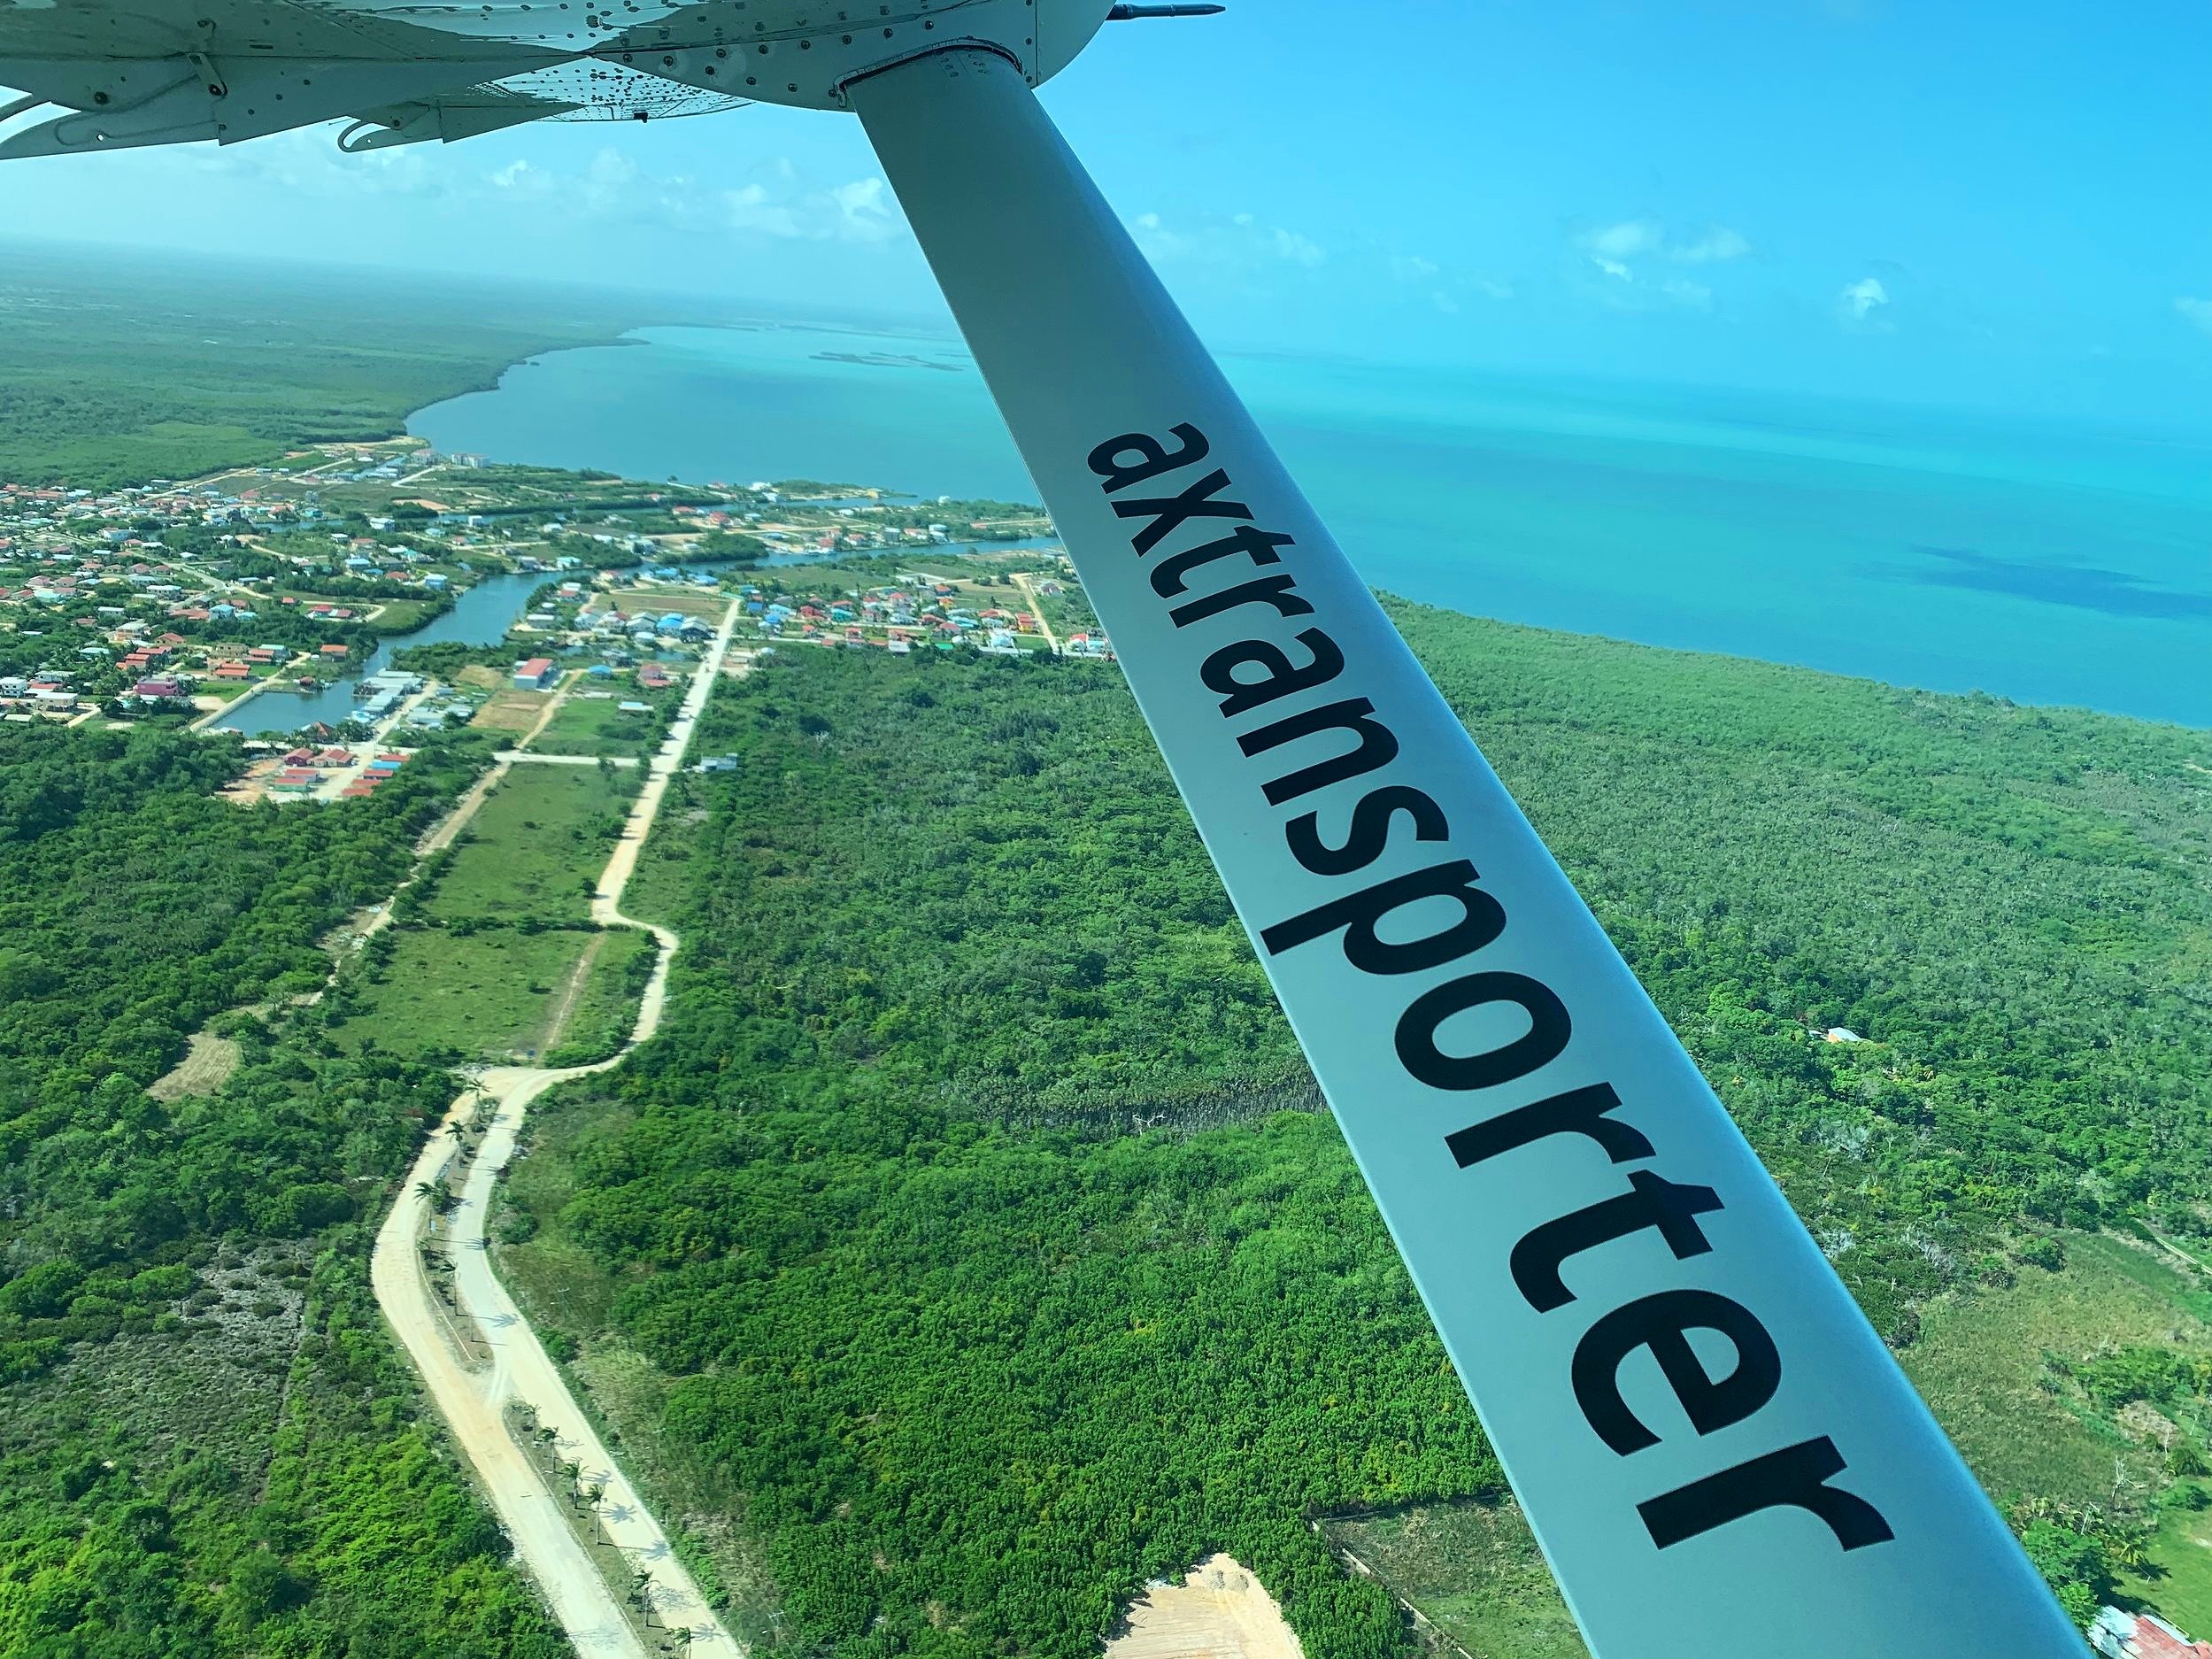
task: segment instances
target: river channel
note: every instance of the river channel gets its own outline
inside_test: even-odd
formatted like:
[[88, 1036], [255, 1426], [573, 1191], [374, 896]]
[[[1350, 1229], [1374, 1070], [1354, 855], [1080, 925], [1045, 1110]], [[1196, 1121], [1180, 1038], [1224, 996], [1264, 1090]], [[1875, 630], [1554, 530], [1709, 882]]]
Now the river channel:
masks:
[[335, 726], [348, 719], [358, 704], [359, 681], [389, 667], [393, 653], [398, 646], [451, 642], [478, 645], [498, 642], [524, 613], [530, 593], [549, 579], [545, 573], [511, 573], [482, 577], [459, 594], [453, 606], [414, 630], [383, 639], [363, 667], [312, 691], [271, 688], [250, 698], [230, 721], [252, 737], [279, 736], [317, 722]]

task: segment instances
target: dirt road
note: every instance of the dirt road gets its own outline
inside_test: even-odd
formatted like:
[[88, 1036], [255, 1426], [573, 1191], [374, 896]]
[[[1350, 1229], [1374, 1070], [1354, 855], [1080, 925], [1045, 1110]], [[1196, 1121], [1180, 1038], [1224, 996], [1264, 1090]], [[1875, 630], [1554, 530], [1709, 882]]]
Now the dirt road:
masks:
[[[658, 958], [628, 1046], [614, 1058], [586, 1068], [490, 1068], [458, 1100], [420, 1156], [377, 1238], [372, 1269], [376, 1298], [507, 1528], [518, 1557], [536, 1578], [583, 1659], [645, 1659], [647, 1651], [570, 1519], [581, 1498], [554, 1491], [509, 1428], [510, 1406], [528, 1406], [541, 1428], [553, 1430], [560, 1461], [579, 1464], [582, 1485], [604, 1487], [594, 1505], [595, 1548], [619, 1550], [628, 1563], [610, 1562], [617, 1578], [645, 1574], [643, 1593], [658, 1626], [691, 1631], [690, 1654], [731, 1659], [744, 1650], [713, 1623], [705, 1601], [636, 1489], [610, 1455], [492, 1268], [483, 1233], [497, 1180], [512, 1156], [530, 1102], [557, 1082], [611, 1069], [659, 1030], [676, 935], [622, 914], [620, 897], [727, 654], [740, 606], [732, 603], [659, 753], [596, 891], [592, 916], [605, 926], [644, 927], [658, 941]], [[471, 1119], [486, 1129], [465, 1177], [458, 1205], [441, 1217], [416, 1183], [441, 1188], [459, 1154], [456, 1125]], [[433, 1290], [420, 1246], [435, 1240], [453, 1263], [451, 1312]], [[457, 1321], [489, 1363], [463, 1354], [449, 1333]]]
[[633, 757], [623, 756], [609, 757], [544, 753], [511, 750], [496, 752], [495, 759], [503, 763], [524, 762], [528, 763], [596, 767], [604, 761], [618, 768], [634, 768], [639, 762]]
[[1028, 601], [1030, 612], [1035, 617], [1050, 651], [1056, 655], [1061, 652], [1061, 644], [1046, 615], [1029, 576], [1017, 572], [1011, 579], [1021, 590]]

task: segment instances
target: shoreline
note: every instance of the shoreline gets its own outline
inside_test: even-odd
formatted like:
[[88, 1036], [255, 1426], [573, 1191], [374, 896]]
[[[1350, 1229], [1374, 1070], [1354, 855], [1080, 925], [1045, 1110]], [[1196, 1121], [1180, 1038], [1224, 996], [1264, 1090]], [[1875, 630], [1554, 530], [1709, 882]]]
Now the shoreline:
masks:
[[[1661, 463], [1669, 445], [1648, 433], [1583, 436], [1514, 421], [1512, 409], [1468, 412], [1472, 425], [1414, 436], [1449, 413], [1412, 408], [1402, 444], [1386, 428], [1365, 429], [1344, 467], [1386, 478], [1401, 450], [1420, 488], [1408, 496], [1403, 482], [1323, 512], [1373, 589], [1471, 616], [1568, 634], [1794, 667], [1933, 695], [1993, 697], [2021, 706], [2086, 712], [2212, 731], [2212, 698], [2188, 700], [2185, 669], [2194, 624], [2193, 595], [2177, 587], [2174, 617], [2116, 602], [2108, 609], [2065, 587], [2069, 563], [2046, 551], [2002, 565], [2020, 583], [2056, 583], [2048, 594], [1946, 581], [1916, 542], [1868, 545], [1856, 524], [1769, 558], [1772, 567], [1755, 582], [1731, 573], [1747, 554], [1734, 543], [1708, 557], [1694, 552], [1700, 526], [1733, 513], [1737, 489], [1720, 475], [1684, 499], [1683, 515], [1650, 520], [1657, 539], [1648, 558], [1602, 539], [1568, 494], [1550, 511], [1523, 492], [1501, 500], [1478, 476], [1459, 490], [1421, 482], [1434, 467], [1421, 458], [1445, 438], [1472, 444], [1487, 432], [1533, 465], [1609, 467], [1628, 454], [1627, 488], [1672, 486]], [[786, 374], [818, 390], [793, 422], [804, 433], [850, 402], [864, 425], [836, 457], [790, 456], [797, 475], [890, 474], [866, 452], [898, 417], [967, 429], [982, 393], [980, 381], [953, 374], [861, 374], [859, 366], [812, 361], [817, 346], [859, 337], [953, 344], [952, 336], [777, 320], [774, 321], [639, 324], [620, 343], [684, 348], [644, 336], [663, 328], [722, 336], [782, 335], [798, 355], [754, 364], [704, 354], [666, 387], [632, 361], [608, 387], [590, 377], [591, 396], [628, 399], [615, 444], [568, 402], [582, 387], [565, 385], [512, 406], [520, 428], [502, 433], [509, 416], [482, 410], [467, 418], [474, 431], [434, 436], [419, 429], [424, 414], [453, 400], [424, 404], [406, 417], [410, 434], [515, 464], [591, 467], [646, 477], [701, 474], [680, 451], [691, 440], [672, 428], [673, 451], [639, 424], [649, 409], [682, 410], [690, 381], [707, 385], [709, 404], [682, 428], [718, 428], [713, 387], [730, 389], [728, 446], [743, 452], [749, 428], [769, 419], [744, 383]], [[1890, 464], [1897, 491], [1933, 490], [1899, 498], [1897, 535], [1934, 541], [1953, 530], [1943, 513], [1994, 512], [1988, 535], [2031, 520], [2051, 490], [2092, 500], [2088, 483], [2013, 482]], [[1769, 477], [1765, 517], [1798, 510], [1787, 490], [1829, 481], [1846, 460], [1730, 449], [1717, 440], [1695, 451]], [[1314, 391], [1291, 418], [1274, 413], [1286, 461], [1318, 498], [1330, 473], [1292, 451], [1346, 421], [1359, 426], [1361, 406], [1388, 387], [1354, 387], [1340, 415], [1328, 415]], [[2112, 486], [2107, 492], [2135, 511], [2108, 533], [2114, 546], [2158, 548], [2141, 527], [2154, 523], [2170, 542], [2174, 503]], [[936, 440], [905, 457], [915, 498], [925, 500], [948, 479], [963, 494], [959, 458], [997, 441], [986, 434], [953, 442], [954, 469], [924, 477], [916, 468]], [[1484, 531], [1484, 519], [1500, 516], [1547, 540], [1543, 559], [1514, 530]], [[1943, 413], [1907, 411], [1915, 423], [1898, 441], [1921, 441]], [[2121, 573], [2112, 579], [2130, 594], [2156, 595], [2160, 581]], [[1673, 542], [1692, 544], [1678, 585], [1665, 582]], [[918, 382], [969, 390], [914, 398], [900, 389]], [[1443, 521], [1455, 496], [1463, 498], [1468, 524]], [[2085, 540], [2079, 559], [2118, 557]], [[716, 476], [743, 467], [718, 459], [703, 471]], [[1818, 501], [1808, 497], [1800, 511], [1817, 528]], [[2081, 513], [2076, 513], [2045, 538], [2054, 544]], [[585, 346], [534, 354], [541, 365]], [[1853, 550], [1838, 555], [1825, 544], [1840, 536]], [[1709, 412], [1699, 431], [1723, 429]], [[1848, 464], [1854, 475], [1873, 465], [1862, 457]], [[1615, 518], [1632, 500], [1606, 505]], [[1485, 544], [1506, 551], [1484, 559]], [[1841, 609], [1828, 590], [1840, 583]]]

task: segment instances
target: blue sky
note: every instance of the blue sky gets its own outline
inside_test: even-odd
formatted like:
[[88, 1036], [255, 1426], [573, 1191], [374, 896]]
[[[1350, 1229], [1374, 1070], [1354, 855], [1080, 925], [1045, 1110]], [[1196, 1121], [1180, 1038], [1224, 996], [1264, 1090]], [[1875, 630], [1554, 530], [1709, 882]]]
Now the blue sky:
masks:
[[[1044, 96], [1200, 326], [1216, 343], [2207, 425], [2212, 407], [2212, 223], [2204, 102], [2212, 80], [2212, 9], [2202, 0], [2144, 0], [2114, 10], [2069, 0], [1407, 0], [1391, 12], [1341, 0], [1237, 0], [1224, 19], [1114, 27]], [[889, 313], [937, 313], [934, 290], [855, 122], [763, 106], [721, 117], [644, 126], [550, 126], [346, 158], [326, 129], [247, 143], [0, 165], [0, 226], [50, 237], [611, 282], [639, 289]]]

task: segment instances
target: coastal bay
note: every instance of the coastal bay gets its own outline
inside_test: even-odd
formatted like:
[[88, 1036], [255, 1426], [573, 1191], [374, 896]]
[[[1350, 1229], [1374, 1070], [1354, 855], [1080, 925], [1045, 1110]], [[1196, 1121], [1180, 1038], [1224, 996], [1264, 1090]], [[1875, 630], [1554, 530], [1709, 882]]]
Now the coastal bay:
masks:
[[[2181, 437], [1715, 391], [1524, 378], [1289, 357], [1229, 354], [1225, 364], [1355, 563], [1376, 586], [1470, 613], [1647, 643], [1743, 655], [1919, 686], [2212, 726], [2212, 444]], [[515, 365], [497, 387], [418, 410], [409, 428], [443, 450], [697, 482], [803, 476], [959, 497], [1034, 498], [1024, 469], [967, 355], [951, 337], [779, 324], [636, 329], [620, 344], [553, 351]]]

